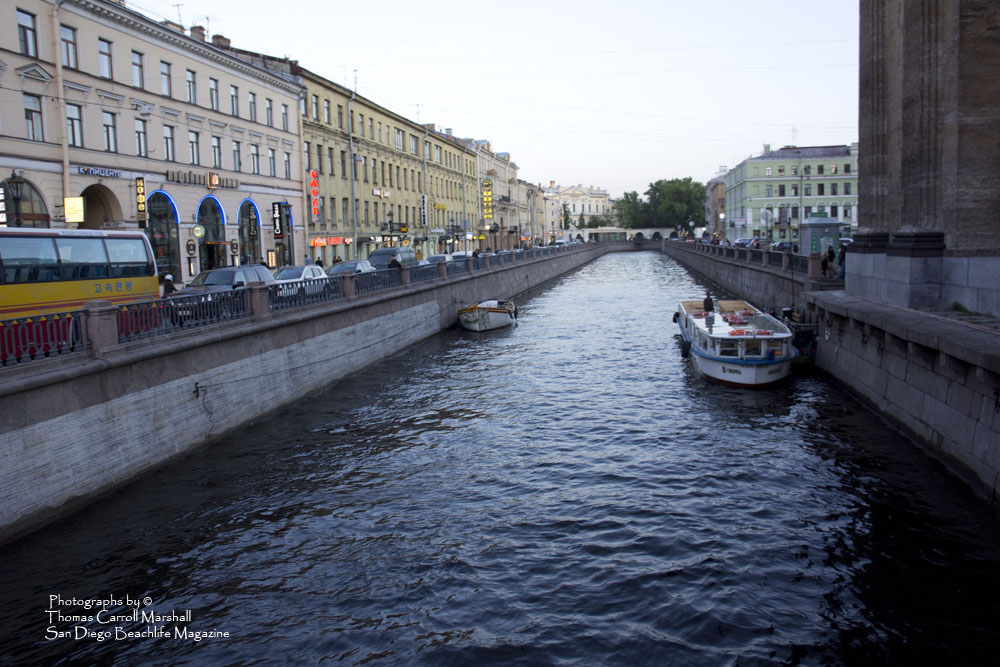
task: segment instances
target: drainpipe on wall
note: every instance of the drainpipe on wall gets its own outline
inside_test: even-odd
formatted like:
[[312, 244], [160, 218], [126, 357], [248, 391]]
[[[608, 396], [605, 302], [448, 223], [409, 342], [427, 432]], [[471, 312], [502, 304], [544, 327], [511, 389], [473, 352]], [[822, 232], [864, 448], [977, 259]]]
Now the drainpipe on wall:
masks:
[[349, 176], [351, 187], [351, 203], [353, 222], [353, 231], [354, 261], [359, 260], [358, 237], [358, 214], [357, 201], [355, 191], [356, 169], [356, 157], [353, 137], [354, 129], [353, 113], [351, 103], [354, 99], [356, 94], [356, 90], [352, 90], [351, 96], [348, 100], [348, 124], [350, 156], [350, 165]]
[[61, 129], [62, 189], [62, 200], [64, 225], [70, 225], [66, 221], [65, 200], [70, 191], [69, 178], [69, 157], [68, 134], [65, 120], [67, 116], [63, 74], [63, 61], [60, 46], [60, 35], [59, 8], [67, 0], [57, 0], [53, 5], [51, 10], [52, 28], [52, 41], [53, 55], [56, 65], [55, 69], [57, 90], [56, 98], [58, 102], [59, 116], [63, 121], [57, 124]]

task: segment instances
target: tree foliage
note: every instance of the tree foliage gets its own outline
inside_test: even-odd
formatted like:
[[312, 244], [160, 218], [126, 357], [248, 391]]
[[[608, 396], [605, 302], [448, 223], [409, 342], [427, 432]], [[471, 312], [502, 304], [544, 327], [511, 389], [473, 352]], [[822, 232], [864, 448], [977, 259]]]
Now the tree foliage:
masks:
[[637, 192], [627, 192], [619, 203], [618, 212], [625, 228], [680, 228], [690, 233], [693, 227], [704, 225], [704, 210], [705, 186], [688, 177], [681, 179], [661, 180], [651, 183], [645, 194], [645, 201], [641, 201]]

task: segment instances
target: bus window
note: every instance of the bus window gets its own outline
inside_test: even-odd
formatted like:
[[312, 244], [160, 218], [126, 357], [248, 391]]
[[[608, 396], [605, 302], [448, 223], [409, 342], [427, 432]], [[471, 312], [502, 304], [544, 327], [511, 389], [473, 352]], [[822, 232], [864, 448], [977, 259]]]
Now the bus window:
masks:
[[108, 260], [102, 238], [61, 237], [56, 239], [56, 243], [62, 268], [61, 275], [63, 280], [71, 280], [101, 278], [108, 277]]
[[58, 271], [58, 263], [53, 239], [48, 237], [14, 236], [0, 237], [0, 283], [6, 284], [55, 281], [59, 280]]
[[150, 260], [147, 254], [144, 239], [110, 238], [105, 241], [111, 264], [111, 277], [125, 277], [148, 276], [154, 275]]

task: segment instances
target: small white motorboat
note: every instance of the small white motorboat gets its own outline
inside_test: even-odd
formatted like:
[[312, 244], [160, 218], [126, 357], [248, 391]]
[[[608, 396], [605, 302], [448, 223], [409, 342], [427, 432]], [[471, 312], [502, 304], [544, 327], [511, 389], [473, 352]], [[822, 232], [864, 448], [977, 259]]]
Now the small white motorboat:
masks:
[[761, 387], [780, 381], [789, 374], [792, 362], [799, 353], [791, 343], [793, 335], [787, 326], [776, 318], [741, 300], [716, 301], [712, 311], [705, 311], [703, 300], [681, 300], [674, 316], [684, 340], [684, 349], [693, 353], [698, 370], [709, 379], [736, 386], [747, 387]]
[[517, 307], [512, 301], [492, 299], [470, 305], [460, 309], [458, 315], [459, 321], [464, 328], [471, 331], [485, 331], [504, 327], [513, 324], [517, 318]]

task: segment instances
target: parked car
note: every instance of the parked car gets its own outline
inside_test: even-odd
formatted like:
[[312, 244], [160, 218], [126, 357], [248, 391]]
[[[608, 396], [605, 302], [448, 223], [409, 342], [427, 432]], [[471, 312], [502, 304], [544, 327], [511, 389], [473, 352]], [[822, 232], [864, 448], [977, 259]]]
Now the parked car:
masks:
[[227, 291], [246, 288], [250, 283], [259, 282], [271, 285], [277, 282], [271, 272], [264, 265], [244, 265], [233, 267], [222, 267], [201, 272], [191, 280], [185, 288], [174, 293], [173, 297], [181, 297]]
[[[328, 276], [321, 266], [314, 265], [304, 266], [285, 266], [275, 270], [273, 274], [277, 283], [282, 284], [304, 282], [303, 286], [298, 290], [298, 294], [314, 295], [323, 293], [328, 288]], [[292, 296], [291, 292], [284, 296]]]
[[374, 251], [369, 255], [368, 260], [376, 269], [382, 269], [389, 268], [389, 265], [394, 258], [401, 265], [416, 265], [417, 261], [416, 254], [412, 247], [406, 246], [401, 247], [387, 248], [381, 248]]
[[376, 270], [368, 260], [359, 260], [355, 261], [339, 262], [332, 265], [327, 271], [327, 275], [332, 277], [335, 276], [373, 272]]
[[770, 250], [776, 252], [798, 252], [798, 244], [790, 241], [779, 241], [771, 246]]
[[449, 262], [453, 261], [452, 256], [448, 254], [438, 254], [434, 255], [429, 255], [426, 259], [428, 263]]
[[747, 238], [738, 238], [733, 244], [734, 247], [747, 247], [752, 240], [753, 239]]

